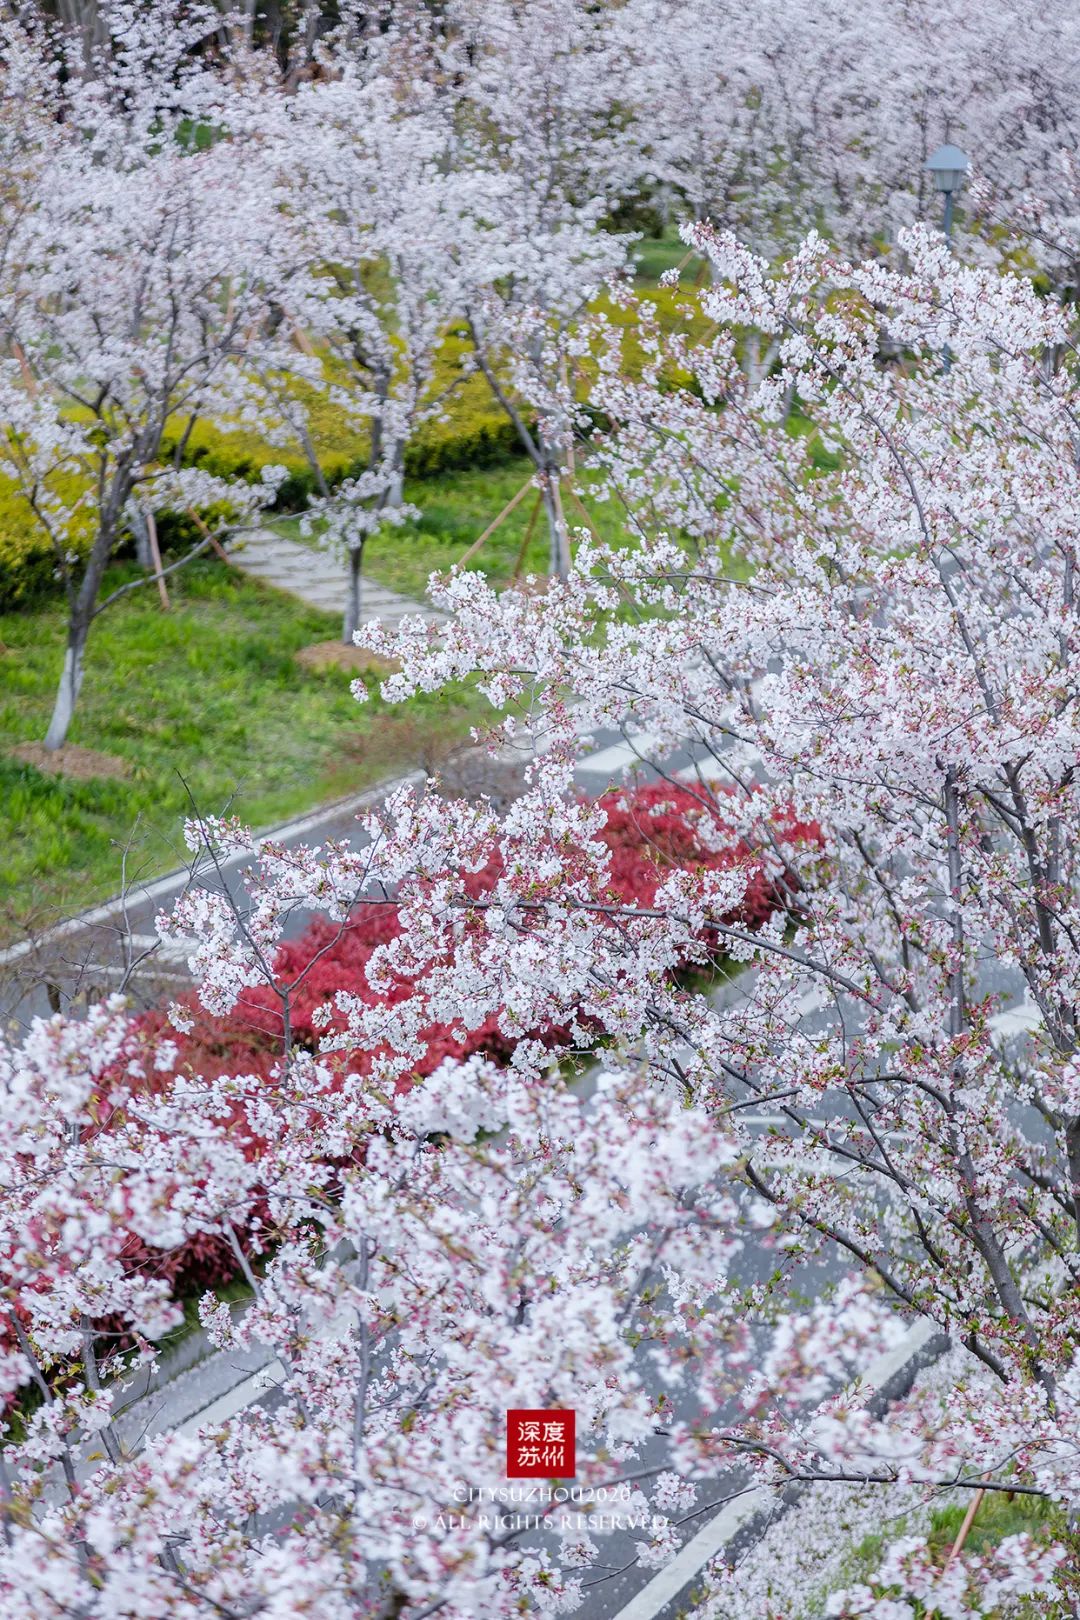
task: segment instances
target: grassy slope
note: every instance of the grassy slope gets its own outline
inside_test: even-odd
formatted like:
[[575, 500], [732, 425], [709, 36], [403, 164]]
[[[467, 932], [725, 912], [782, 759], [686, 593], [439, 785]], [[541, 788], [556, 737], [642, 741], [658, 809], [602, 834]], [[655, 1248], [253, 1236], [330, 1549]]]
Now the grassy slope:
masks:
[[172, 583], [173, 611], [162, 614], [153, 590], [135, 591], [109, 609], [91, 634], [85, 682], [70, 741], [130, 760], [130, 778], [77, 781], [50, 777], [7, 757], [12, 744], [43, 735], [60, 669], [64, 642], [61, 604], [53, 600], [36, 610], [0, 616], [0, 933], [12, 934], [27, 922], [79, 907], [118, 889], [122, 846], [135, 834], [129, 869], [143, 876], [172, 868], [182, 857], [181, 822], [189, 807], [186, 784], [201, 808], [219, 812], [230, 802], [242, 818], [264, 825], [418, 763], [425, 751], [466, 728], [472, 703], [442, 695], [391, 708], [375, 698], [362, 707], [350, 696], [348, 676], [337, 671], [316, 674], [294, 664], [295, 650], [339, 633], [339, 622], [229, 571], [221, 563], [199, 561]]
[[[1060, 1539], [1068, 1534], [1063, 1516], [1044, 1499], [1018, 1496], [1011, 1499], [1003, 1493], [989, 1492], [981, 1504], [964, 1545], [965, 1554], [979, 1555], [998, 1545], [1009, 1536], [1025, 1533], [1037, 1540]], [[879, 1534], [868, 1536], [854, 1548], [839, 1580], [809, 1598], [803, 1614], [813, 1616], [824, 1615], [827, 1599], [837, 1589], [871, 1580], [889, 1544], [910, 1531], [903, 1522], [894, 1522]], [[934, 1510], [926, 1539], [938, 1565], [945, 1566], [971, 1502], [966, 1498]], [[1007, 1610], [1017, 1620], [1065, 1620], [1059, 1605], [1046, 1605], [1042, 1599], [1022, 1600], [1019, 1607]], [[1006, 1611], [993, 1610], [994, 1617]]]
[[[430, 745], [466, 730], [471, 709], [446, 696], [419, 700], [404, 709], [354, 704], [344, 675], [301, 672], [291, 656], [300, 646], [338, 634], [340, 623], [226, 571], [213, 561], [194, 564], [172, 584], [174, 610], [162, 615], [151, 590], [135, 592], [104, 614], [91, 638], [85, 684], [70, 741], [132, 761], [128, 780], [72, 781], [52, 778], [6, 757], [14, 743], [43, 736], [62, 659], [64, 631], [60, 599], [0, 617], [0, 935], [74, 909], [118, 889], [122, 849], [131, 842], [129, 872], [142, 877], [168, 869], [181, 859], [180, 825], [192, 793], [202, 809], [220, 810], [228, 803], [253, 824], [267, 824], [415, 763]], [[378, 536], [368, 545], [368, 574], [407, 595], [422, 596], [430, 572], [447, 570], [466, 550], [530, 475], [527, 460], [514, 460], [411, 484], [406, 493], [422, 510], [420, 522]], [[520, 561], [521, 572], [547, 572], [547, 537], [541, 512], [523, 556], [521, 547], [536, 497], [529, 495], [476, 554], [475, 561], [497, 585], [509, 583]], [[641, 244], [640, 285], [646, 289], [684, 253], [677, 240]], [[618, 508], [587, 498], [589, 520], [603, 539], [617, 538], [624, 526]], [[574, 528], [585, 521], [579, 507], [568, 501], [567, 518]], [[283, 520], [283, 532], [296, 533], [296, 520]], [[132, 574], [118, 567], [110, 585]]]

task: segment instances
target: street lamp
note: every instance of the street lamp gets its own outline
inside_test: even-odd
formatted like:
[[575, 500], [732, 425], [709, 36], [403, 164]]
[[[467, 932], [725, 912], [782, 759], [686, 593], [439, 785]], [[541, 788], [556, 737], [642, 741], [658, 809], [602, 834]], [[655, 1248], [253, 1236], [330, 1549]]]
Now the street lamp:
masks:
[[[943, 226], [946, 243], [951, 246], [954, 195], [964, 182], [970, 163], [965, 153], [953, 144], [945, 144], [938, 148], [927, 161], [926, 168], [930, 172], [935, 188], [944, 196], [944, 217]], [[942, 352], [943, 369], [947, 374], [951, 368], [951, 353], [947, 345]]]
[[931, 174], [935, 188], [944, 195], [944, 233], [947, 240], [951, 239], [954, 194], [962, 186], [970, 165], [968, 157], [956, 145], [946, 144], [936, 150], [925, 164]]

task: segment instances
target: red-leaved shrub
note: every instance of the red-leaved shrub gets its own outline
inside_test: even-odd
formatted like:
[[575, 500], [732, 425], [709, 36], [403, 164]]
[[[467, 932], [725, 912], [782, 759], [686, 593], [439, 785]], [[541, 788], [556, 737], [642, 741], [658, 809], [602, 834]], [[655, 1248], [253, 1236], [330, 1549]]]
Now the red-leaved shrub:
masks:
[[[659, 885], [673, 869], [705, 873], [742, 867], [748, 876], [744, 899], [729, 920], [753, 929], [780, 906], [790, 904], [797, 885], [789, 870], [777, 879], [775, 859], [768, 872], [763, 852], [724, 826], [717, 803], [691, 787], [660, 782], [605, 793], [600, 800], [608, 819], [600, 835], [611, 854], [608, 899], [622, 907], [651, 907]], [[365, 903], [343, 925], [316, 917], [299, 937], [281, 945], [274, 966], [278, 985], [297, 985], [289, 1000], [292, 1041], [313, 1052], [344, 1023], [333, 1010], [335, 996], [342, 991], [367, 1002], [398, 1002], [416, 993], [413, 981], [403, 977], [383, 996], [368, 984], [366, 969], [374, 952], [401, 931], [394, 905]], [[227, 1016], [212, 1016], [199, 1006], [193, 992], [182, 998], [194, 1016], [191, 1032], [177, 1036], [162, 1008], [142, 1016], [139, 1026], [149, 1042], [172, 1037], [178, 1046], [176, 1071], [211, 1077], [226, 1073], [269, 1078], [281, 1055], [283, 1027], [281, 999], [269, 985], [247, 989]], [[131, 1267], [153, 1265], [183, 1292], [219, 1284], [236, 1273], [236, 1259], [222, 1240], [209, 1236], [192, 1240], [166, 1257], [153, 1255], [134, 1237], [131, 1246]], [[513, 1044], [493, 1014], [461, 1038], [446, 1024], [433, 1024], [426, 1033], [426, 1052], [413, 1068], [411, 1079], [430, 1074], [446, 1059], [481, 1053], [499, 1062], [509, 1059]], [[819, 828], [788, 818], [763, 829], [763, 840], [771, 832], [779, 849], [819, 845]], [[368, 1073], [376, 1053], [343, 1047], [330, 1053], [329, 1065], [339, 1073]], [[498, 856], [468, 881], [469, 894], [478, 899], [498, 881]], [[564, 1031], [552, 1029], [532, 1032], [556, 1045]], [[150, 1085], [168, 1085], [170, 1076], [154, 1072]], [[261, 1144], [251, 1141], [247, 1151], [256, 1157]], [[329, 1024], [320, 1017], [331, 1008]]]

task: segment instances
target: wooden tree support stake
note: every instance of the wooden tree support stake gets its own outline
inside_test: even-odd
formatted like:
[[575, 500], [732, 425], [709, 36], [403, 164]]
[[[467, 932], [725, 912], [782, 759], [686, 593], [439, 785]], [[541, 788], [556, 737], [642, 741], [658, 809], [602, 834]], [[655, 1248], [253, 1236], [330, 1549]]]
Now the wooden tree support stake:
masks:
[[160, 598], [161, 606], [164, 611], [170, 611], [170, 602], [163, 572], [163, 568], [157, 533], [155, 516], [152, 511], [146, 511], [146, 520], [148, 541]]
[[524, 561], [542, 506], [542, 495], [538, 492], [524, 535], [521, 547], [518, 554], [512, 576], [512, 583], [517, 583]]
[[499, 514], [470, 546], [458, 561], [458, 566], [463, 565], [475, 554], [487, 538], [496, 530], [518, 505], [532, 486], [532, 476], [526, 482]]
[[980, 1506], [985, 1495], [985, 1489], [981, 1488], [974, 1492], [957, 1536], [945, 1565], [946, 1570], [958, 1555], [962, 1549]]
[[211, 547], [222, 561], [229, 564], [230, 560], [217, 538], [193, 508], [189, 506], [186, 511], [205, 538], [209, 540]]

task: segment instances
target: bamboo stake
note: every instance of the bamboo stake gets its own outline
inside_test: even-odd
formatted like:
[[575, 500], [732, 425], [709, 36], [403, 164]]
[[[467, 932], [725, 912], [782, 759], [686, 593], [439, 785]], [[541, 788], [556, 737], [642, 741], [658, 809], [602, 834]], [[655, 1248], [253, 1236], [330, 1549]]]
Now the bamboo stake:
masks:
[[985, 1494], [985, 1489], [980, 1488], [974, 1492], [957, 1536], [945, 1565], [946, 1570], [958, 1555], [962, 1549]]
[[517, 584], [529, 544], [531, 540], [542, 505], [542, 496], [538, 491], [536, 500], [525, 531], [512, 576], [512, 583]]
[[163, 572], [163, 568], [157, 534], [155, 517], [152, 511], [146, 511], [147, 534], [162, 608], [165, 612], [170, 610], [170, 602]]
[[230, 559], [218, 540], [195, 510], [189, 506], [186, 510], [188, 514], [195, 523], [204, 537], [208, 539], [212, 548], [222, 561], [229, 563]]
[[473, 556], [487, 538], [494, 532], [519, 504], [533, 484], [531, 476], [499, 514], [470, 546], [458, 561], [458, 566], [463, 565]]

